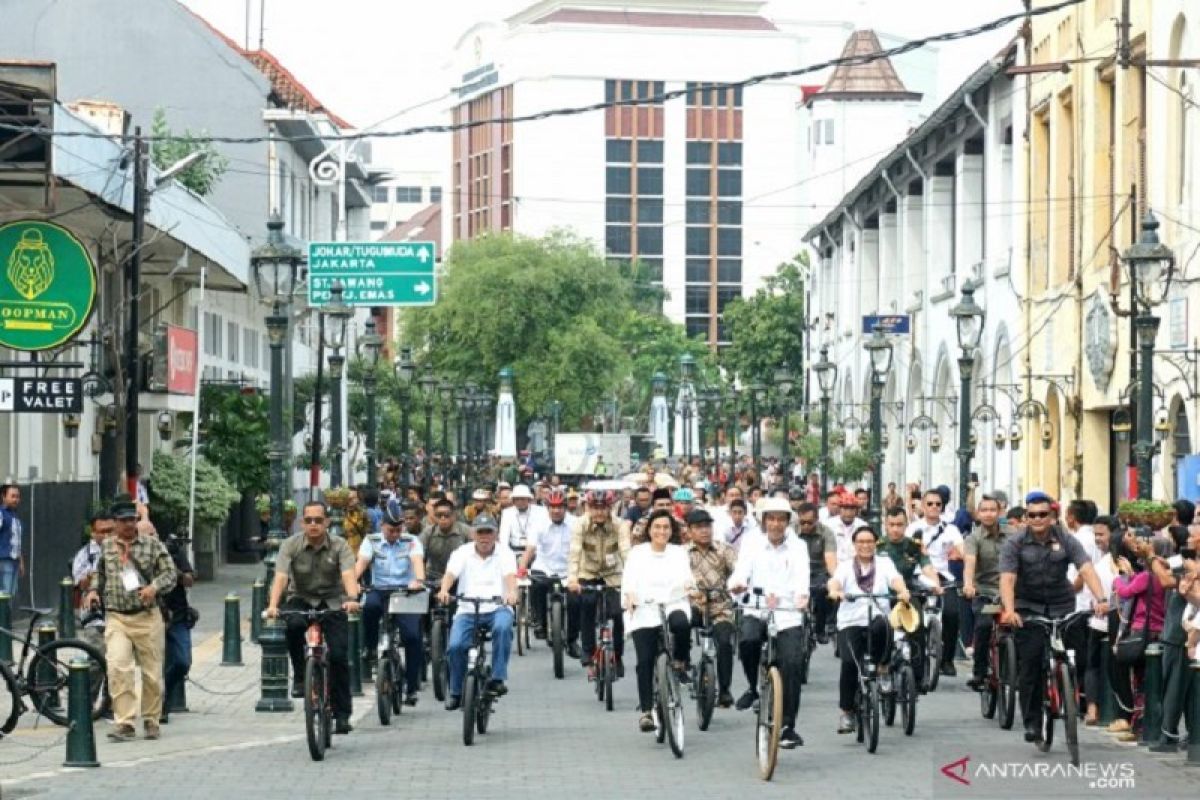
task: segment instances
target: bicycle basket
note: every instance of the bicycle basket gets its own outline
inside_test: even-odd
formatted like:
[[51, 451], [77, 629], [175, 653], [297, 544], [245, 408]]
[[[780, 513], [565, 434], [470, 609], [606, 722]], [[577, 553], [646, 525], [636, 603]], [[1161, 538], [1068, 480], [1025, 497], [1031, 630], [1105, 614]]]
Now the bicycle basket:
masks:
[[401, 591], [395, 591], [390, 595], [388, 603], [388, 614], [426, 614], [429, 609], [430, 597], [429, 593], [424, 591], [412, 594]]

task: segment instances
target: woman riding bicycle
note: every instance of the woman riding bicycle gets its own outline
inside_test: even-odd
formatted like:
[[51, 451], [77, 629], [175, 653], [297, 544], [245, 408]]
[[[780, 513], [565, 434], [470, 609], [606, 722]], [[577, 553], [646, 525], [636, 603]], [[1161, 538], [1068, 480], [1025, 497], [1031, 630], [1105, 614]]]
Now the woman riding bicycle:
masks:
[[[904, 579], [896, 569], [891, 559], [876, 555], [876, 533], [868, 526], [862, 526], [852, 533], [853, 559], [839, 565], [828, 586], [830, 600], [848, 600], [839, 604], [837, 617], [838, 645], [841, 662], [839, 701], [841, 716], [838, 727], [838, 734], [852, 733], [855, 729], [854, 716], [855, 697], [859, 679], [859, 666], [863, 661], [867, 646], [869, 621], [873, 661], [877, 664], [884, 664], [892, 638], [892, 632], [888, 622], [889, 604], [886, 599], [851, 602], [855, 596], [886, 593], [890, 588], [901, 602], [909, 602], [909, 594]], [[871, 619], [867, 602], [874, 604], [878, 613]]]
[[688, 554], [680, 545], [680, 524], [669, 511], [653, 511], [648, 521], [649, 542], [635, 546], [629, 552], [621, 582], [621, 602], [628, 616], [627, 628], [631, 631], [637, 659], [636, 670], [640, 712], [639, 729], [644, 732], [654, 731], [655, 725], [651, 712], [653, 701], [653, 677], [662, 620], [657, 606], [643, 601], [666, 604], [667, 623], [672, 635], [673, 666], [682, 682], [686, 682], [690, 647], [690, 621], [687, 594], [694, 584]]

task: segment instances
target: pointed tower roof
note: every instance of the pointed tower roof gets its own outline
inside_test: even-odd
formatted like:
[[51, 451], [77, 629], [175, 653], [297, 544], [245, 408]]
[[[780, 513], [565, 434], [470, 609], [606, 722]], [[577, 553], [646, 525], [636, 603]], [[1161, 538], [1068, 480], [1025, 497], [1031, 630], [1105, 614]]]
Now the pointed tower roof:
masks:
[[[921, 93], [909, 91], [899, 77], [890, 59], [883, 57], [861, 63], [839, 65], [821, 90], [810, 98], [811, 100], [830, 99], [865, 100], [918, 100], [922, 97]], [[841, 59], [861, 57], [882, 52], [881, 43], [873, 30], [856, 30], [851, 35], [841, 53]]]

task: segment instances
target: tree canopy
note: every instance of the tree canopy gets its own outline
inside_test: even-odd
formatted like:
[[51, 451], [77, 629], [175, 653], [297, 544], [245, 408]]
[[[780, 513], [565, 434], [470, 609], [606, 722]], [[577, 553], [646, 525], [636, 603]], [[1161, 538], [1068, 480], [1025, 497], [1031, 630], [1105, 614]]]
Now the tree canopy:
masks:
[[800, 382], [804, 376], [804, 336], [805, 318], [804, 281], [808, 266], [808, 253], [802, 253], [794, 259], [779, 266], [775, 274], [766, 278], [763, 286], [752, 297], [736, 299], [724, 308], [724, 322], [732, 343], [723, 357], [744, 384], [757, 381], [768, 386], [773, 385], [775, 370], [786, 365], [796, 381], [795, 396], [803, 397]]

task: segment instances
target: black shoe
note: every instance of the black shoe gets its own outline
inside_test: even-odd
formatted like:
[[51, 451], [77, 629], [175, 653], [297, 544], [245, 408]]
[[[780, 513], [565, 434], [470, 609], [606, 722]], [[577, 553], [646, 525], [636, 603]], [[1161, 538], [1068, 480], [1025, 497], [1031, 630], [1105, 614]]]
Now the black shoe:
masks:
[[573, 641], [567, 644], [567, 652], [570, 658], [575, 659], [581, 658], [581, 651], [578, 643]]
[[414, 707], [418, 704], [418, 694], [414, 692], [406, 695], [404, 702], [405, 706]]
[[304, 688], [302, 682], [293, 682], [291, 689], [291, 697], [295, 699], [302, 699], [304, 695]]
[[826, 645], [829, 641], [829, 636], [826, 631], [821, 631], [817, 633], [816, 638], [819, 645]]
[[1040, 723], [1025, 723], [1024, 740], [1029, 743], [1039, 743], [1043, 741]]
[[622, 658], [617, 658], [615, 664], [616, 679], [624, 678], [625, 674], [625, 670]]
[[803, 746], [803, 739], [795, 732], [794, 728], [789, 726], [784, 729], [781, 733], [779, 747], [786, 749], [793, 749], [797, 747]]
[[457, 711], [461, 706], [461, 698], [458, 696], [450, 695], [445, 703], [445, 711]]
[[736, 701], [736, 709], [740, 711], [744, 711], [750, 708], [758, 699], [758, 693], [753, 689], [749, 689]]
[[164, 725], [169, 724], [169, 715], [167, 712], [163, 712], [160, 716], [159, 720], [159, 724]]
[[545, 640], [547, 637], [547, 629], [543, 626], [536, 626], [534, 629], [534, 635], [536, 639], [541, 640]]
[[957, 670], [952, 662], [943, 664], [940, 669], [940, 675], [947, 677], [957, 677]]
[[353, 729], [347, 717], [338, 717], [335, 721], [334, 734], [341, 735], [349, 734]]
[[734, 704], [734, 700], [731, 694], [727, 691], [724, 691], [719, 694], [717, 705], [721, 708], [726, 709], [732, 707]]
[[508, 691], [504, 681], [498, 680], [490, 680], [487, 686], [488, 691], [498, 697], [504, 696]]
[[967, 687], [974, 691], [978, 692], [983, 690], [985, 683], [985, 679], [980, 677], [973, 677], [967, 681]]
[[581, 655], [580, 660], [581, 666], [586, 669], [591, 667], [593, 663], [592, 655]]

